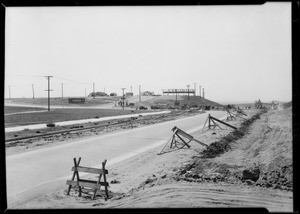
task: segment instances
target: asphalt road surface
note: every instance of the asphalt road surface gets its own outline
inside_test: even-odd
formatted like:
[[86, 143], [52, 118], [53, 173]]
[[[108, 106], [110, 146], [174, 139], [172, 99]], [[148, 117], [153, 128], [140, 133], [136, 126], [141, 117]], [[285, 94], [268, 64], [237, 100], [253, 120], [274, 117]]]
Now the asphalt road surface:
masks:
[[[27, 201], [41, 194], [58, 190], [60, 188], [67, 188], [66, 181], [72, 177], [71, 167], [73, 166], [73, 158], [82, 157], [80, 165], [91, 167], [100, 167], [105, 158], [108, 166], [133, 156], [154, 147], [165, 144], [167, 139], [172, 135], [171, 129], [175, 126], [189, 133], [201, 129], [209, 113], [199, 115], [180, 119], [119, 132], [90, 138], [82, 140], [77, 140], [73, 142], [15, 155], [7, 156], [6, 161], [7, 194], [8, 202], [8, 208], [12, 208], [17, 207], [19, 203]], [[211, 111], [210, 114], [215, 117], [221, 119], [226, 117], [226, 112], [222, 111]], [[162, 149], [158, 146], [158, 152]]]

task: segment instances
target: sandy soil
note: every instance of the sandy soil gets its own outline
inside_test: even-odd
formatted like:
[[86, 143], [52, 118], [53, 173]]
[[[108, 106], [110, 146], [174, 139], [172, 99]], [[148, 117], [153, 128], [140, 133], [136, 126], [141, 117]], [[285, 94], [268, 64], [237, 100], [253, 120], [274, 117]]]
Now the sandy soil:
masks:
[[[158, 147], [116, 164], [109, 167], [108, 181], [110, 182], [109, 193], [111, 198], [105, 201], [102, 190], [93, 201], [88, 194], [78, 198], [78, 192], [73, 189], [70, 196], [66, 196], [67, 185], [59, 191], [46, 194], [22, 205], [20, 208], [123, 208], [158, 208], [169, 207], [173, 208], [186, 207], [264, 207], [273, 212], [293, 210], [292, 173], [290, 166], [292, 159], [292, 135], [291, 110], [270, 110], [255, 119], [246, 129], [241, 123], [245, 120], [239, 118], [228, 123], [238, 127], [240, 131], [244, 131], [244, 135], [232, 141], [228, 140], [228, 136], [233, 130], [222, 125], [222, 129], [206, 130], [203, 134], [201, 130], [192, 134], [197, 139], [211, 146], [224, 141], [224, 137], [229, 141], [227, 151], [205, 158], [205, 149], [202, 145], [195, 142], [190, 142], [191, 148], [187, 149], [179, 149], [160, 155], [156, 155], [162, 148]], [[256, 111], [247, 111], [248, 118], [254, 115]], [[254, 178], [259, 168], [258, 179]], [[95, 180], [96, 176], [90, 176], [86, 177]]]

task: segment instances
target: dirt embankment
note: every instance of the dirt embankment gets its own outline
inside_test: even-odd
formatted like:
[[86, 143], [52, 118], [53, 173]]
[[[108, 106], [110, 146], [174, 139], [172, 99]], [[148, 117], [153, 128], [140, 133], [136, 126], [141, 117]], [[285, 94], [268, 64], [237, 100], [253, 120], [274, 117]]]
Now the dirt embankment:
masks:
[[[205, 150], [200, 153], [199, 156], [194, 158], [194, 162], [186, 166], [179, 174], [178, 179], [182, 179], [193, 182], [211, 181], [212, 182], [225, 181], [231, 183], [243, 182], [249, 185], [253, 185], [270, 188], [292, 191], [293, 185], [292, 148], [292, 139], [291, 112], [287, 111], [271, 111], [267, 113], [262, 112], [253, 116], [242, 123], [240, 128], [223, 137], [218, 141], [213, 143]], [[249, 126], [255, 122], [255, 126]]]

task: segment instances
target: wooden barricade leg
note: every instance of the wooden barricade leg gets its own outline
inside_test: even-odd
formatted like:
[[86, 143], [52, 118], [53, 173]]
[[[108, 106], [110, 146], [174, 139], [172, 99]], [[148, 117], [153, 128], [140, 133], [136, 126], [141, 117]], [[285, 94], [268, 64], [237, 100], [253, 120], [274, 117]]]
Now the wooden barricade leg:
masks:
[[173, 141], [174, 135], [174, 133], [168, 140], [166, 144], [164, 146], [159, 153], [156, 154], [159, 155], [162, 153], [162, 152], [166, 147], [171, 140]]
[[[177, 132], [176, 131], [176, 135], [184, 144], [185, 145], [182, 147], [180, 148], [183, 148], [184, 146], [187, 146], [189, 149], [190, 147], [187, 142], [186, 142], [179, 136]], [[190, 142], [190, 141], [189, 140], [189, 142]]]
[[[73, 158], [74, 166], [76, 170], [77, 165], [78, 166], [79, 166], [81, 159], [81, 158], [80, 156], [78, 161], [77, 163], [76, 158]], [[73, 173], [71, 181], [72, 179], [72, 182], [75, 178], [75, 175], [79, 173], [75, 170]], [[67, 193], [67, 195], [69, 195], [72, 185], [69, 185]]]
[[214, 129], [217, 125], [222, 131], [222, 128], [212, 119], [211, 119], [214, 124]]
[[208, 116], [205, 122], [201, 131], [203, 132], [206, 125], [209, 119], [209, 116]]
[[[101, 184], [100, 183], [102, 177], [102, 174], [103, 174], [104, 181], [105, 183], [107, 182], [106, 179], [105, 166], [107, 161], [106, 158], [104, 162], [102, 162], [102, 173], [101, 175], [100, 173], [97, 181], [97, 184]], [[106, 194], [105, 200], [107, 200], [108, 196], [108, 190], [106, 185], [104, 185]], [[92, 199], [94, 199], [96, 196], [98, 189], [95, 189], [94, 192]]]
[[[78, 186], [79, 190], [79, 197], [83, 196], [82, 195], [82, 190], [81, 186]], [[77, 170], [73, 171], [76, 172], [77, 181], [79, 181], [80, 180], [79, 173]], [[78, 165], [75, 160], [74, 163], [75, 165], [76, 163], [75, 168], [78, 166], [79, 166], [79, 164], [81, 159], [79, 156], [79, 158]]]
[[173, 134], [171, 140], [170, 148], [172, 148], [172, 147], [175, 142], [175, 134]]
[[108, 193], [108, 189], [106, 184], [107, 182], [106, 178], [105, 167], [107, 161], [106, 159], [103, 163], [102, 161], [102, 166], [103, 176], [105, 184], [104, 187], [105, 185], [105, 190], [106, 196], [105, 200], [107, 200], [109, 196]]

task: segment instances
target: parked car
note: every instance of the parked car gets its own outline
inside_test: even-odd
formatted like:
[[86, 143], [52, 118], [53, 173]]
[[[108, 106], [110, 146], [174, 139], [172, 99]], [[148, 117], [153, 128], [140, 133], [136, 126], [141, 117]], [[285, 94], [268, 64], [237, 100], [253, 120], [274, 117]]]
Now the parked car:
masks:
[[158, 106], [152, 106], [149, 108], [154, 109], [160, 109], [160, 107]]
[[141, 106], [137, 109], [142, 110], [148, 110], [148, 108], [143, 106]]

